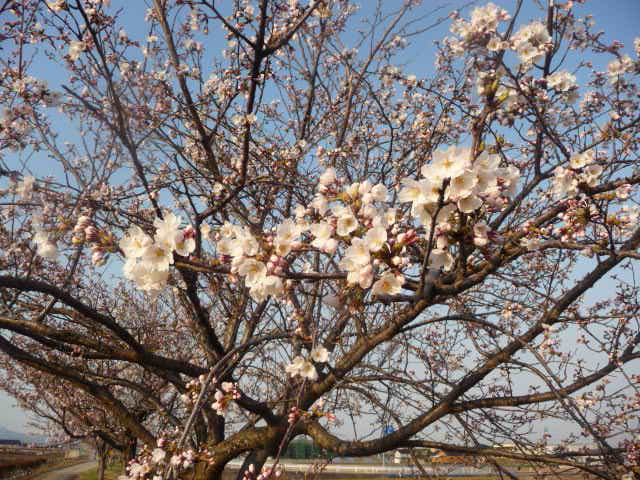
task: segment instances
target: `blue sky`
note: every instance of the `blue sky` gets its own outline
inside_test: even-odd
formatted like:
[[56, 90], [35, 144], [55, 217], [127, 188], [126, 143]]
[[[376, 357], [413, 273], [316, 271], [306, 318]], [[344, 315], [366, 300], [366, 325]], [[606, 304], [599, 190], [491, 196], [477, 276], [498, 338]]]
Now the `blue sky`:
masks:
[[[608, 41], [619, 40], [625, 44], [624, 51], [631, 54], [633, 49], [633, 39], [640, 34], [640, 0], [590, 0], [584, 5], [577, 7], [576, 12], [580, 15], [592, 14], [597, 28], [605, 31], [604, 39]], [[407, 64], [407, 73], [414, 73], [419, 76], [428, 74], [433, 68], [433, 56], [432, 41], [442, 38], [448, 34], [448, 22], [414, 39], [404, 55], [398, 58], [398, 63]], [[137, 40], [145, 40], [147, 23], [142, 19], [146, 10], [143, 2], [133, 2], [125, 0], [113, 0], [111, 9], [115, 9], [126, 4], [128, 9], [133, 5], [131, 12], [124, 20], [126, 30], [130, 37]], [[0, 425], [16, 431], [27, 432], [28, 415], [14, 405], [15, 401], [0, 390]], [[465, 5], [469, 1], [455, 0], [450, 2], [425, 0], [423, 8], [427, 11], [438, 5], [446, 6], [436, 16], [444, 15], [448, 11]], [[34, 74], [49, 80], [50, 86], [54, 88], [67, 79], [59, 71], [55, 72], [43, 70]], [[532, 0], [525, 0], [526, 5], [521, 15], [521, 21], [526, 22], [540, 15]], [[374, 0], [360, 0], [362, 7], [361, 14], [365, 17], [370, 10]], [[495, 3], [512, 12], [515, 2], [511, 0], [494, 0]], [[581, 58], [604, 66], [610, 57], [603, 60], [586, 56]], [[220, 36], [217, 32], [209, 43], [220, 41]], [[386, 0], [386, 4], [394, 6], [397, 0]], [[482, 1], [477, 4], [487, 3]]]

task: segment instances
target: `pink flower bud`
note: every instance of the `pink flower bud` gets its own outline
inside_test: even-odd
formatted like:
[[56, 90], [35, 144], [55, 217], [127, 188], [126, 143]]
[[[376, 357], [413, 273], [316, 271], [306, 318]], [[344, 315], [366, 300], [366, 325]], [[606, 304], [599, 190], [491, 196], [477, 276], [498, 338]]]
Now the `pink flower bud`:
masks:
[[90, 242], [95, 242], [97, 241], [99, 236], [99, 232], [97, 228], [93, 226], [88, 226], [90, 227], [85, 228], [84, 232], [85, 234], [86, 240]]
[[182, 230], [183, 237], [184, 239], [195, 238], [195, 230], [192, 225], [189, 225]]
[[83, 232], [91, 223], [91, 219], [89, 217], [85, 216], [80, 216], [78, 219], [76, 224], [74, 228], [74, 232], [79, 233]]

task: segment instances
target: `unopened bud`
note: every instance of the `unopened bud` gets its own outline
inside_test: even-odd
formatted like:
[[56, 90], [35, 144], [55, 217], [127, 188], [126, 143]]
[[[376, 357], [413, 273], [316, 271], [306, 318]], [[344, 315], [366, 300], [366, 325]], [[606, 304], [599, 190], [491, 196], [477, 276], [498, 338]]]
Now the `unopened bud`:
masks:
[[88, 217], [83, 215], [79, 217], [76, 224], [74, 228], [74, 232], [77, 233], [82, 233], [86, 228], [90, 226], [92, 220]]
[[189, 225], [183, 229], [182, 232], [184, 239], [195, 238], [195, 230], [192, 225]]
[[90, 242], [95, 242], [97, 241], [99, 237], [99, 233], [98, 229], [94, 226], [90, 226], [84, 229], [86, 240]]

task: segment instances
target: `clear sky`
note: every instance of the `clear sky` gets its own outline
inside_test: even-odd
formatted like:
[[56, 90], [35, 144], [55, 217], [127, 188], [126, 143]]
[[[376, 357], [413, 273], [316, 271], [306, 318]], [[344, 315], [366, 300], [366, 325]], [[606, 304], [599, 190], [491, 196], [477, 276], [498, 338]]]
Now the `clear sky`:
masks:
[[[581, 16], [592, 14], [597, 28], [606, 32], [604, 37], [606, 41], [619, 40], [625, 44], [624, 50], [631, 54], [633, 47], [633, 38], [640, 35], [640, 0], [588, 0], [585, 4], [576, 8], [576, 12]], [[417, 76], [426, 74], [432, 69], [433, 59], [431, 45], [434, 40], [439, 39], [448, 34], [448, 23], [426, 33], [421, 37], [413, 39], [411, 45], [404, 56], [398, 58], [398, 62], [405, 63]], [[14, 406], [16, 401], [0, 391], [0, 425], [18, 432], [27, 432], [28, 414]], [[125, 19], [126, 30], [130, 38], [142, 40], [146, 37], [146, 23], [142, 18], [146, 10], [143, 2], [132, 2], [128, 0], [113, 0], [111, 9], [116, 9], [127, 4], [127, 10], [133, 6], [131, 15]], [[468, 3], [468, 0], [424, 0], [425, 12], [441, 5], [445, 6], [438, 15], [444, 15], [449, 10], [459, 8]], [[525, 6], [521, 18], [524, 22], [539, 17], [533, 0], [525, 0]], [[512, 12], [515, 0], [493, 0], [494, 2]], [[373, 0], [360, 0], [363, 17], [370, 10]], [[58, 81], [66, 80], [49, 78], [50, 87], [56, 88]], [[399, 0], [384, 0], [392, 6]], [[581, 58], [599, 64], [597, 59]], [[477, 4], [483, 4], [488, 2], [480, 1]]]
[[0, 426], [16, 432], [29, 433], [27, 425], [28, 419], [28, 414], [16, 406], [16, 400], [9, 396], [4, 392], [0, 390]]

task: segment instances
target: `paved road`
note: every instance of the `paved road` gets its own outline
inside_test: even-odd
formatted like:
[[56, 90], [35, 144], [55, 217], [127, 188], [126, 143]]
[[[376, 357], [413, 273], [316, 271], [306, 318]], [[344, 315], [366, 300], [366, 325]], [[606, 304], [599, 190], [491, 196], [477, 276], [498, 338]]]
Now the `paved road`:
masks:
[[[324, 469], [325, 472], [351, 474], [384, 474], [393, 477], [418, 476], [420, 473], [417, 468], [410, 465], [397, 465], [393, 464], [389, 465], [369, 464], [327, 464]], [[425, 470], [431, 475], [453, 477], [485, 476], [494, 474], [492, 469], [486, 466], [478, 467], [470, 467], [465, 465], [447, 464], [443, 464], [438, 466], [424, 466]], [[284, 471], [308, 473], [313, 471], [314, 465], [307, 463], [299, 463], [294, 460], [288, 460], [279, 462], [281, 467]], [[228, 464], [231, 468], [240, 468], [243, 462], [237, 461], [233, 461]], [[266, 465], [271, 466], [274, 462], [268, 461]]]
[[33, 480], [70, 480], [76, 475], [90, 469], [98, 467], [96, 461], [90, 461], [61, 469], [53, 471], [38, 476]]

